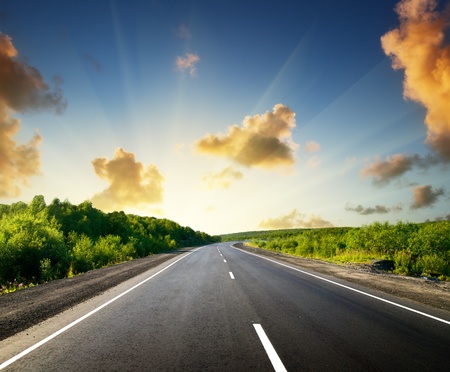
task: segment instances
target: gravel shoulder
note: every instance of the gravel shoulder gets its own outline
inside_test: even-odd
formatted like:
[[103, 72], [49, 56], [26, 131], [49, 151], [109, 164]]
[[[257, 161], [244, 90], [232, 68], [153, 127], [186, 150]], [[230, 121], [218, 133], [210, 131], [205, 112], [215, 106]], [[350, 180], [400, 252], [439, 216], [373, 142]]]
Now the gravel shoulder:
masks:
[[[57, 280], [22, 290], [6, 295], [0, 296], [0, 340], [3, 340], [78, 304], [102, 293], [109, 289], [166, 261], [188, 250], [190, 248], [163, 253], [88, 272], [72, 278]], [[254, 253], [277, 259], [303, 268], [331, 276], [397, 296], [405, 298], [443, 310], [450, 311], [450, 283], [398, 276], [384, 272], [371, 265], [338, 265], [316, 260], [297, 257], [250, 247], [238, 242], [235, 247]]]

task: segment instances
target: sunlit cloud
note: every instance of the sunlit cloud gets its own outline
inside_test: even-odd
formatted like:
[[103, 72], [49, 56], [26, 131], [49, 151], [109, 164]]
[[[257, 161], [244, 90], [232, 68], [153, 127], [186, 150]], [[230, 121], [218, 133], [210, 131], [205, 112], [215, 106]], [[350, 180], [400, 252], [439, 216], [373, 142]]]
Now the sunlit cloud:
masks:
[[433, 189], [431, 185], [424, 186], [418, 186], [413, 189], [413, 202], [411, 205], [411, 209], [418, 209], [432, 206], [438, 201], [439, 197], [443, 196], [445, 193], [442, 188], [437, 189]]
[[197, 69], [196, 64], [200, 61], [200, 57], [195, 53], [186, 53], [185, 57], [184, 58], [180, 56], [177, 57], [175, 63], [177, 70], [182, 71], [180, 72], [189, 71], [189, 73], [192, 77], [197, 75]]
[[382, 47], [385, 53], [392, 58], [392, 65], [394, 69], [404, 69], [404, 97], [419, 103], [427, 109], [425, 121], [428, 130], [426, 142], [446, 162], [450, 162], [450, 46], [448, 36], [448, 29], [450, 22], [450, 9], [449, 5], [442, 13], [436, 10], [438, 0], [401, 0], [395, 8], [399, 16], [400, 23], [399, 27], [388, 32], [381, 39]]
[[220, 134], [215, 135], [209, 134], [198, 141], [195, 146], [196, 150], [201, 153], [223, 157], [227, 158], [237, 163], [250, 167], [273, 168], [291, 166], [295, 163], [294, 152], [298, 146], [292, 141], [292, 130], [296, 127], [295, 117], [295, 113], [288, 107], [282, 104], [278, 104], [273, 107], [272, 113], [268, 111], [262, 115], [246, 116], [242, 122], [242, 126], [234, 125], [230, 127], [226, 135]]
[[13, 139], [20, 129], [20, 121], [10, 116], [15, 112], [25, 112], [33, 110], [53, 110], [58, 113], [62, 112], [66, 106], [66, 102], [59, 87], [61, 79], [55, 78], [55, 89], [51, 90], [38, 70], [20, 59], [10, 37], [0, 32], [0, 197], [15, 197], [21, 194], [21, 186], [29, 186], [29, 178], [36, 175], [40, 174], [40, 155], [39, 146], [42, 140], [41, 136], [37, 132], [27, 144], [19, 144]]
[[92, 201], [94, 206], [105, 211], [109, 211], [122, 210], [126, 208], [139, 207], [159, 203], [163, 200], [163, 188], [162, 184], [164, 180], [157, 167], [152, 164], [146, 167], [143, 163], [136, 161], [134, 154], [123, 150], [122, 148], [116, 148], [113, 159], [109, 160], [105, 158], [97, 158], [92, 161], [95, 173], [102, 179], [109, 183], [109, 187], [102, 192], [93, 196]]
[[5, 109], [0, 106], [0, 197], [18, 197], [21, 193], [21, 186], [30, 186], [29, 181], [30, 177], [40, 174], [40, 153], [39, 146], [42, 140], [41, 136], [37, 132], [34, 136], [27, 144], [18, 144], [13, 139], [15, 135], [20, 129], [20, 124], [19, 120], [9, 117]]
[[217, 173], [209, 173], [202, 177], [202, 180], [206, 186], [207, 190], [213, 190], [219, 188], [227, 189], [231, 186], [234, 181], [242, 179], [243, 173], [234, 169], [232, 166], [230, 166]]
[[438, 164], [440, 161], [437, 157], [430, 155], [423, 157], [416, 154], [415, 155], [403, 154], [395, 154], [391, 156], [387, 156], [384, 161], [378, 157], [374, 162], [367, 164], [361, 169], [360, 174], [363, 178], [371, 177], [375, 186], [384, 186], [390, 183], [392, 180], [400, 177], [415, 167], [424, 170], [428, 169], [431, 166]]
[[319, 151], [321, 147], [320, 144], [314, 141], [309, 141], [306, 143], [305, 150], [308, 152], [315, 152]]
[[355, 212], [361, 215], [383, 214], [386, 214], [392, 211], [397, 212], [398, 212], [403, 210], [403, 208], [400, 204], [393, 207], [392, 208], [381, 205], [377, 205], [374, 207], [363, 207], [362, 205], [358, 205], [354, 207], [349, 204], [345, 205], [345, 210]]
[[298, 212], [297, 209], [293, 209], [291, 212], [286, 215], [281, 216], [274, 218], [269, 218], [260, 222], [259, 227], [263, 229], [279, 229], [302, 228], [317, 228], [330, 227], [334, 226], [331, 222], [324, 220], [319, 216], [312, 214], [308, 217], [305, 215]]
[[373, 177], [373, 183], [378, 186], [382, 186], [386, 185], [393, 179], [401, 176], [408, 171], [412, 169], [413, 163], [411, 158], [402, 154], [395, 154], [395, 155], [386, 157], [386, 160], [382, 161], [379, 157], [372, 164], [367, 164], [361, 169], [360, 174], [363, 178], [369, 177]]

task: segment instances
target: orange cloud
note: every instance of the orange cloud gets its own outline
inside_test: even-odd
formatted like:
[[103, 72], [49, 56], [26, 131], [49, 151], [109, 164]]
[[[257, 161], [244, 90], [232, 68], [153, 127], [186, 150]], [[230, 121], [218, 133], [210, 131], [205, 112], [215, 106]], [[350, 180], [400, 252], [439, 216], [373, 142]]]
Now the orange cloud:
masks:
[[404, 97], [419, 103], [425, 107], [427, 111], [425, 121], [428, 130], [426, 143], [432, 147], [446, 163], [450, 160], [450, 46], [446, 37], [450, 23], [450, 14], [449, 7], [441, 13], [436, 10], [437, 0], [401, 0], [395, 8], [399, 16], [400, 23], [399, 27], [386, 33], [381, 39], [382, 48], [386, 54], [392, 58], [392, 65], [394, 69], [404, 69]]
[[243, 175], [240, 171], [235, 170], [232, 166], [230, 166], [217, 173], [210, 173], [201, 178], [206, 185], [209, 190], [212, 190], [217, 188], [221, 188], [228, 189], [231, 185], [233, 181], [242, 179]]
[[410, 209], [418, 209], [431, 206], [436, 203], [439, 197], [445, 194], [444, 190], [442, 188], [434, 190], [431, 185], [424, 186], [418, 186], [414, 188], [413, 193], [413, 202]]
[[38, 70], [19, 59], [18, 54], [9, 36], [0, 33], [0, 197], [15, 197], [21, 194], [21, 186], [29, 186], [28, 179], [33, 176], [40, 174], [40, 155], [39, 146], [42, 140], [41, 136], [37, 133], [27, 144], [18, 144], [13, 138], [20, 129], [20, 121], [11, 117], [11, 113], [22, 111], [52, 109], [59, 113], [65, 108], [66, 103], [59, 88], [60, 82], [57, 78], [55, 90], [51, 91]]
[[312, 213], [308, 219], [304, 214], [299, 213], [295, 208], [291, 212], [286, 215], [275, 218], [269, 218], [260, 222], [259, 227], [265, 229], [279, 229], [302, 228], [315, 228], [330, 227], [334, 226], [331, 222], [324, 220], [319, 216], [313, 214]]
[[162, 183], [164, 179], [156, 166], [152, 164], [146, 167], [140, 162], [136, 162], [134, 153], [125, 152], [122, 148], [116, 148], [113, 159], [109, 160], [105, 158], [96, 158], [92, 162], [95, 172], [99, 177], [109, 182], [109, 187], [102, 192], [95, 195], [92, 199], [93, 205], [105, 211], [109, 211], [122, 210], [127, 207], [138, 207], [161, 202], [163, 198], [163, 190]]
[[186, 57], [184, 58], [180, 56], [177, 57], [175, 63], [176, 67], [179, 71], [183, 71], [188, 70], [190, 75], [192, 76], [196, 76], [197, 74], [197, 70], [196, 66], [199, 61], [200, 61], [200, 57], [197, 54], [193, 53], [186, 53]]
[[281, 166], [291, 166], [294, 162], [294, 152], [297, 146], [292, 140], [292, 130], [296, 127], [295, 114], [289, 107], [281, 104], [274, 105], [273, 112], [266, 112], [265, 114], [245, 117], [243, 121], [242, 126], [234, 125], [230, 127], [226, 135], [219, 134], [217, 135], [208, 134], [197, 142], [195, 146], [198, 152], [224, 157], [232, 160], [238, 163], [249, 167], [253, 166], [265, 168], [273, 168]]
[[383, 161], [378, 157], [372, 164], [367, 164], [361, 169], [360, 174], [362, 178], [373, 177], [373, 183], [377, 186], [384, 186], [390, 183], [390, 181], [401, 176], [415, 167], [425, 170], [434, 165], [439, 164], [439, 159], [435, 156], [429, 155], [425, 157], [422, 157], [416, 154], [412, 155], [404, 154], [394, 154], [393, 156], [389, 156]]
[[386, 161], [383, 161], [378, 157], [375, 162], [365, 165], [361, 170], [360, 175], [364, 178], [369, 177], [373, 177], [373, 181], [375, 185], [379, 186], [383, 186], [387, 184], [394, 178], [399, 177], [412, 168], [413, 164], [412, 158], [402, 154], [394, 154], [396, 155], [386, 157]]
[[0, 106], [0, 197], [16, 197], [20, 195], [21, 189], [18, 184], [25, 186], [29, 186], [28, 178], [40, 174], [40, 155], [39, 146], [42, 140], [41, 136], [37, 134], [26, 144], [17, 144], [13, 139], [14, 135], [19, 131], [20, 125], [19, 120], [9, 117], [5, 109]]

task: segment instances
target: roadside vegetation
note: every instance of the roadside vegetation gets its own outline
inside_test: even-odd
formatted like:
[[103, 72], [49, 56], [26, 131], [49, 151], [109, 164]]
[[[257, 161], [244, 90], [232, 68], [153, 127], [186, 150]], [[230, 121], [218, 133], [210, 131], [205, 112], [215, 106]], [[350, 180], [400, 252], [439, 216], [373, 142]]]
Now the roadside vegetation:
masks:
[[143, 217], [122, 212], [105, 213], [93, 207], [87, 200], [79, 205], [73, 205], [69, 202], [55, 199], [47, 206], [43, 196], [38, 195], [28, 204], [20, 202], [9, 205], [0, 204], [0, 285], [2, 294], [55, 279], [70, 277], [94, 269], [141, 257], [182, 247], [196, 246], [210, 243], [221, 239], [178, 224], [170, 220], [151, 217]]
[[358, 228], [339, 228], [299, 229], [249, 232], [223, 235], [221, 240], [246, 240], [251, 245], [268, 250], [281, 252], [298, 256], [324, 260], [337, 263], [353, 262], [358, 263], [368, 263], [374, 260], [386, 260], [392, 266], [392, 272], [403, 275], [436, 277], [442, 280], [450, 280], [450, 221], [439, 221], [419, 224], [399, 222], [395, 225], [378, 222]]

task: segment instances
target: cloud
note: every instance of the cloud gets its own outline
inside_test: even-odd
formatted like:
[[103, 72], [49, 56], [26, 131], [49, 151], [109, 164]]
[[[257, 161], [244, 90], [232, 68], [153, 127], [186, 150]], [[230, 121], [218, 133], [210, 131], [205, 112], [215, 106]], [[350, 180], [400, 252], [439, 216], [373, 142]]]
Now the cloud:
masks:
[[54, 78], [55, 88], [52, 92], [37, 69], [18, 59], [18, 52], [14, 47], [10, 37], [0, 33], [0, 104], [7, 109], [15, 111], [40, 110], [44, 109], [51, 110], [61, 113], [66, 108], [66, 103], [59, 88], [61, 82], [61, 78]]
[[199, 61], [200, 61], [200, 57], [195, 53], [186, 53], [186, 54], [185, 58], [184, 58], [180, 56], [177, 57], [175, 63], [177, 69], [182, 72], [188, 70], [190, 75], [192, 76], [196, 76], [197, 74], [197, 70], [196, 66]]
[[202, 177], [202, 181], [206, 184], [207, 189], [212, 190], [218, 188], [228, 189], [231, 185], [233, 181], [237, 180], [242, 179], [243, 175], [240, 171], [235, 170], [232, 166], [230, 166], [217, 173], [210, 173]]
[[379, 205], [374, 206], [376, 207], [364, 207], [360, 205], [353, 207], [348, 204], [347, 204], [345, 208], [346, 211], [352, 211], [357, 213], [361, 215], [384, 214], [388, 213], [392, 211], [400, 211], [403, 209], [401, 205], [398, 205], [391, 208], [385, 206]]
[[124, 151], [122, 148], [116, 148], [113, 159], [109, 160], [105, 158], [96, 158], [92, 162], [95, 172], [100, 178], [105, 180], [109, 183], [109, 187], [102, 192], [93, 196], [92, 201], [96, 207], [105, 211], [109, 211], [122, 210], [127, 207], [135, 207], [144, 206], [161, 202], [163, 198], [163, 191], [162, 183], [164, 179], [156, 166], [152, 164], [146, 167], [142, 163], [135, 160], [135, 154]]
[[315, 228], [330, 227], [334, 226], [331, 222], [324, 220], [319, 216], [313, 214], [312, 213], [308, 219], [304, 214], [299, 213], [295, 208], [291, 212], [286, 215], [275, 218], [269, 218], [260, 222], [259, 227], [265, 229], [279, 229], [302, 228]]
[[282, 166], [291, 166], [295, 161], [294, 156], [294, 152], [298, 145], [293, 142], [292, 137], [292, 130], [296, 127], [295, 117], [295, 113], [288, 107], [282, 104], [278, 104], [273, 107], [272, 113], [268, 111], [262, 115], [246, 116], [242, 122], [242, 126], [234, 125], [230, 127], [226, 135], [219, 134], [215, 135], [209, 134], [198, 141], [195, 145], [196, 150], [201, 153], [224, 157], [242, 165], [249, 167], [274, 168]]
[[0, 106], [0, 197], [16, 197], [21, 194], [21, 190], [20, 186], [29, 186], [28, 178], [40, 174], [40, 153], [39, 148], [42, 138], [37, 132], [27, 144], [18, 144], [13, 138], [20, 128], [20, 121], [16, 119], [9, 117], [5, 109]]
[[308, 141], [305, 147], [305, 150], [308, 152], [315, 152], [320, 150], [320, 144], [314, 141]]
[[390, 31], [381, 37], [381, 43], [385, 54], [391, 57], [393, 69], [404, 69], [404, 98], [413, 100], [427, 109], [425, 121], [427, 128], [427, 136], [426, 143], [446, 162], [450, 162], [450, 46], [448, 36], [448, 28], [450, 24], [450, 5], [441, 13], [436, 10], [438, 0], [401, 0], [396, 7], [400, 22], [399, 27]]
[[404, 154], [395, 154], [391, 156], [387, 156], [385, 160], [383, 161], [378, 157], [373, 163], [367, 164], [361, 169], [360, 174], [362, 178], [372, 177], [374, 185], [379, 186], [384, 186], [390, 183], [391, 180], [401, 177], [404, 174], [415, 167], [425, 170], [434, 165], [438, 164], [440, 161], [437, 157], [430, 155], [426, 157], [422, 157], [416, 154], [412, 155]]
[[431, 206], [436, 203], [440, 196], [446, 194], [442, 188], [433, 190], [432, 185], [427, 185], [425, 186], [418, 186], [413, 189], [413, 202], [410, 209], [418, 209]]
[[40, 174], [40, 153], [39, 148], [42, 138], [37, 132], [27, 144], [19, 144], [13, 139], [20, 129], [20, 121], [10, 116], [15, 112], [22, 112], [47, 109], [60, 113], [65, 109], [66, 103], [59, 88], [62, 80], [58, 78], [54, 78], [55, 88], [53, 92], [49, 87], [38, 70], [19, 59], [18, 52], [15, 48], [10, 37], [0, 32], [0, 197], [15, 197], [21, 194], [21, 186], [29, 186], [29, 178]]

